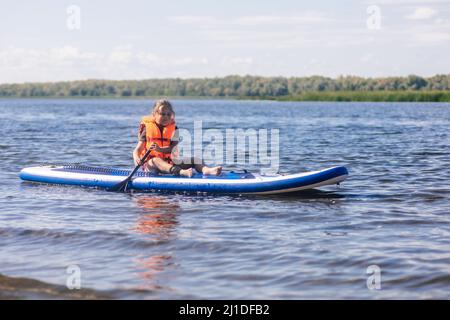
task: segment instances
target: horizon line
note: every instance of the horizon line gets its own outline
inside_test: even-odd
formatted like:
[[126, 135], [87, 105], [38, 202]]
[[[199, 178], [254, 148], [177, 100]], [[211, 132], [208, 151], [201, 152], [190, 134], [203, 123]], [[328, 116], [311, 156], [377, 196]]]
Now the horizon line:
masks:
[[366, 79], [377, 79], [400, 78], [407, 78], [411, 76], [414, 76], [426, 79], [432, 78], [438, 76], [450, 76], [450, 73], [437, 73], [433, 75], [429, 76], [424, 76], [417, 74], [411, 74], [405, 75], [393, 75], [376, 77], [368, 76], [368, 77], [357, 75], [348, 74], [346, 75], [340, 75], [336, 77], [327, 76], [316, 74], [317, 75], [299, 76], [270, 76], [254, 75], [248, 74], [244, 75], [232, 74], [224, 76], [207, 77], [173, 77], [159, 78], [125, 79], [110, 79], [92, 78], [72, 80], [52, 81], [36, 81], [14, 82], [0, 82], [0, 86], [5, 85], [13, 85], [36, 84], [63, 83], [83, 82], [96, 81], [107, 81], [114, 82], [129, 81], [129, 82], [133, 81], [138, 82], [138, 81], [165, 80], [201, 80], [224, 79], [230, 77], [238, 77], [243, 78], [247, 77], [258, 78], [266, 78], [303, 79], [317, 77], [329, 79], [333, 80], [337, 80], [341, 78], [350, 78], [350, 77]]

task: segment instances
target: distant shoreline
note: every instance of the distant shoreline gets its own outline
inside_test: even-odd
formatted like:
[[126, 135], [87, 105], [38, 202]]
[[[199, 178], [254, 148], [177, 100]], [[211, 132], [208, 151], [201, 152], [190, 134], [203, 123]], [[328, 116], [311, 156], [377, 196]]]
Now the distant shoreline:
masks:
[[91, 80], [41, 83], [0, 84], [0, 98], [66, 98], [87, 99], [91, 98], [114, 99], [155, 99], [161, 97], [166, 97], [174, 99], [214, 99], [295, 101], [394, 102], [450, 102], [450, 75], [437, 75], [426, 78], [414, 75], [404, 77], [366, 78], [351, 76], [339, 77], [335, 79], [319, 76], [315, 76], [299, 78], [244, 76], [230, 76], [219, 78], [124, 80]]
[[16, 99], [62, 99], [73, 100], [77, 99], [84, 100], [98, 99], [121, 100], [155, 100], [164, 97], [169, 99], [178, 100], [238, 100], [261, 101], [298, 102], [390, 102], [450, 102], [450, 91], [422, 91], [418, 92], [410, 91], [405, 92], [391, 91], [389, 92], [306, 92], [302, 94], [294, 96], [265, 97], [231, 96], [226, 97], [208, 96], [169, 96], [165, 95], [155, 96], [30, 96], [26, 97], [16, 96], [0, 96], [1, 100]]
[[450, 102], [450, 91], [394, 91], [354, 92], [347, 92], [306, 92], [297, 96], [281, 97], [276, 100], [283, 101], [323, 101], [346, 102]]

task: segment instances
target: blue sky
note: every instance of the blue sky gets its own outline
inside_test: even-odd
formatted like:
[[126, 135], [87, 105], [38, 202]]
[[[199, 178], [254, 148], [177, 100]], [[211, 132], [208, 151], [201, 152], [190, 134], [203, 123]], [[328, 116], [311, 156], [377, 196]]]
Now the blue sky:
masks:
[[[295, 76], [321, 75], [335, 77], [342, 75], [355, 75], [369, 77], [417, 75], [428, 76], [450, 72], [450, 0], [315, 1], [224, 1], [220, 3], [200, 0], [180, 1], [156, 1], [132, 0], [116, 2], [99, 0], [83, 1], [11, 1], [2, 1], [0, 16], [0, 83], [10, 83], [96, 79], [125, 79], [211, 77], [230, 75]], [[67, 9], [74, 5], [79, 11], [79, 15]]]

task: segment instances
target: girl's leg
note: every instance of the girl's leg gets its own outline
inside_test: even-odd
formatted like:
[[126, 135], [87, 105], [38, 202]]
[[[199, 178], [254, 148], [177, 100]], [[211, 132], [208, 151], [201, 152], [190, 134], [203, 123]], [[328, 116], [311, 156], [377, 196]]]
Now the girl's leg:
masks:
[[158, 171], [157, 167], [154, 166], [152, 161], [150, 160], [148, 161], [142, 165], [142, 170], [145, 172], [151, 172], [157, 174], [158, 172]]
[[190, 158], [182, 159], [180, 164], [179, 165], [180, 167], [184, 169], [191, 168], [195, 168], [197, 172], [202, 173], [206, 175], [220, 175], [222, 168], [221, 166], [211, 167], [204, 165], [200, 159], [193, 157]]
[[188, 177], [192, 177], [193, 173], [192, 168], [185, 168], [178, 166], [174, 166], [174, 165], [167, 162], [160, 158], [155, 157], [149, 160], [148, 163], [150, 167], [154, 167], [159, 171], [165, 173], [171, 173], [176, 175], [180, 174], [179, 175]]

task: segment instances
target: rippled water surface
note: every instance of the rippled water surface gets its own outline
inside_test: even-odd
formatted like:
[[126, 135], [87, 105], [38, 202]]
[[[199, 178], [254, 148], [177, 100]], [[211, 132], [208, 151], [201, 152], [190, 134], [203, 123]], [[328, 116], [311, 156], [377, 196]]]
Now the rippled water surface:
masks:
[[[81, 271], [81, 287], [92, 290], [83, 297], [91, 297], [92, 292], [99, 297], [165, 299], [282, 299], [327, 298], [350, 299], [409, 298], [450, 298], [450, 104], [382, 103], [309, 103], [190, 100], [174, 100], [178, 126], [191, 129], [194, 120], [203, 120], [204, 128], [280, 128], [280, 172], [295, 173], [345, 164], [351, 175], [340, 187], [330, 186], [313, 191], [284, 196], [226, 196], [149, 193], [118, 194], [95, 189], [22, 183], [17, 174], [23, 167], [48, 163], [80, 162], [96, 165], [130, 168], [132, 151], [136, 142], [136, 131], [140, 117], [148, 112], [151, 102], [144, 100], [0, 100], [0, 275], [0, 297], [47, 297], [32, 278], [54, 288], [65, 287], [68, 279], [67, 266], [78, 265]], [[369, 290], [367, 267], [377, 265], [381, 272], [381, 290]], [[258, 170], [256, 165], [246, 165], [245, 169]]]

